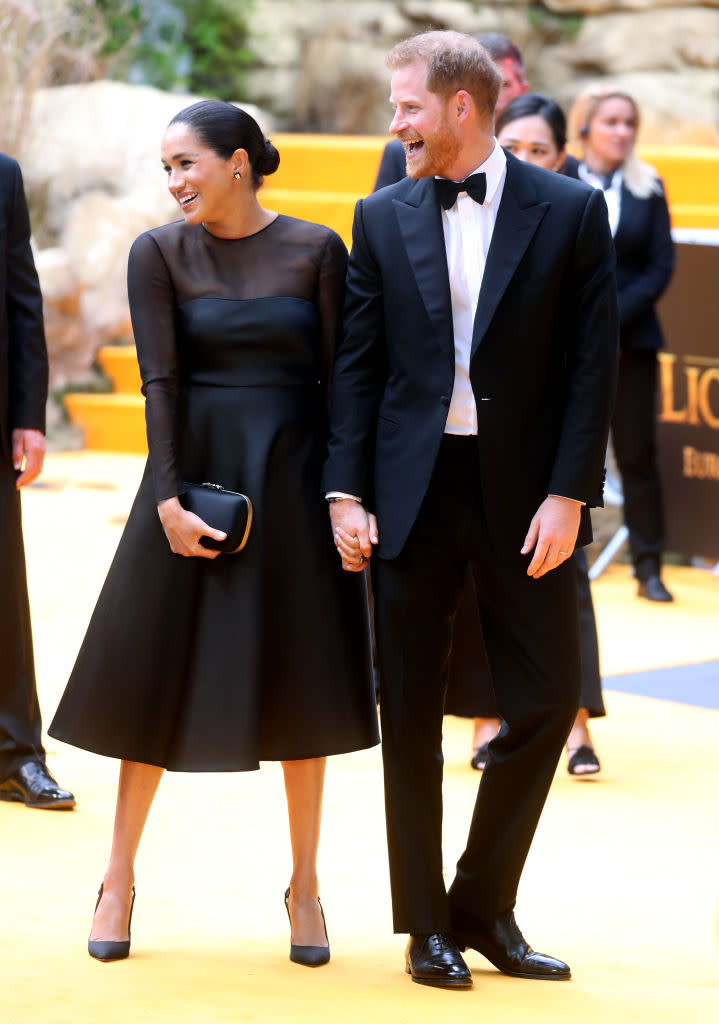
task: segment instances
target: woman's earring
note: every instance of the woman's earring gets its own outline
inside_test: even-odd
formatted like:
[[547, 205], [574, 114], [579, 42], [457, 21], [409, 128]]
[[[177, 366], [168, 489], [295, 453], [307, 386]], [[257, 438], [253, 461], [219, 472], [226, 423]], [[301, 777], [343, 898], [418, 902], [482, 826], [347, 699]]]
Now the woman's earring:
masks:
[[241, 179], [242, 176], [241, 173], [242, 172], [236, 171], [234, 173], [234, 178], [237, 180]]

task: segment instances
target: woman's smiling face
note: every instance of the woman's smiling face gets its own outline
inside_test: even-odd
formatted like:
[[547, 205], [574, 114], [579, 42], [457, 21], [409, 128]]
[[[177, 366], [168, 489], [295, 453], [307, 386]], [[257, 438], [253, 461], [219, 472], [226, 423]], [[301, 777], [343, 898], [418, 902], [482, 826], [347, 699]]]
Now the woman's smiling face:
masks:
[[231, 212], [235, 198], [232, 160], [223, 158], [205, 144], [189, 126], [181, 121], [170, 125], [163, 136], [161, 151], [162, 164], [168, 177], [168, 189], [179, 205], [188, 224], [215, 223], [221, 220]]

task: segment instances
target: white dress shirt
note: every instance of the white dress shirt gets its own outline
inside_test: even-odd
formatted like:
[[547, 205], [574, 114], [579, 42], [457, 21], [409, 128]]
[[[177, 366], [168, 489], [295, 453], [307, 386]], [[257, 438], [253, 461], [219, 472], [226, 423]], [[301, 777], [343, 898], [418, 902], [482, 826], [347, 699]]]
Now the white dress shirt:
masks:
[[586, 164], [582, 162], [578, 168], [578, 175], [581, 180], [595, 188], [603, 189], [608, 212], [608, 217], [611, 234], [615, 236], [619, 221], [621, 209], [621, 197], [622, 175], [620, 169], [614, 172], [609, 186], [605, 187], [602, 178], [594, 174], [587, 168]]
[[473, 173], [482, 172], [486, 174], [487, 191], [484, 203], [480, 205], [465, 192], [459, 194], [455, 203], [449, 210], [441, 210], [449, 277], [454, 337], [455, 359], [454, 385], [445, 428], [446, 433], [465, 435], [477, 434], [478, 426], [476, 405], [469, 375], [470, 357], [475, 316], [487, 257], [506, 178], [506, 156], [496, 141], [491, 155]]

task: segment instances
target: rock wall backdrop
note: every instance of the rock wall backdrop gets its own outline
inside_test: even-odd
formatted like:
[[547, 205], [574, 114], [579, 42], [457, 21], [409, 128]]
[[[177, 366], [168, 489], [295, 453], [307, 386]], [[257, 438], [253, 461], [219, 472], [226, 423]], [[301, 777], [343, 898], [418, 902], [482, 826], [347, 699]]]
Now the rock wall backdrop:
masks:
[[566, 106], [588, 82], [607, 77], [620, 82], [636, 96], [644, 112], [643, 137], [645, 141], [719, 145], [719, 0], [495, 0], [490, 4], [463, 0], [301, 0], [261, 0], [250, 13], [251, 46], [258, 63], [248, 76], [249, 99], [271, 110], [290, 130], [381, 134], [388, 123], [388, 79], [383, 57], [394, 41], [426, 28], [451, 28], [466, 32], [499, 31], [509, 36], [524, 53], [530, 86], [549, 93]]

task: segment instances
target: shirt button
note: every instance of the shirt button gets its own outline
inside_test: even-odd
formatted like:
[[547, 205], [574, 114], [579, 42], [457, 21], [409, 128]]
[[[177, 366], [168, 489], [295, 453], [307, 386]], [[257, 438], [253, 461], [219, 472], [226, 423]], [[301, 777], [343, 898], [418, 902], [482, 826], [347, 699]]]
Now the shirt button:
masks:
[[449, 406], [450, 404], [450, 399], [447, 395], [442, 395], [440, 399], [441, 404], [445, 406]]

